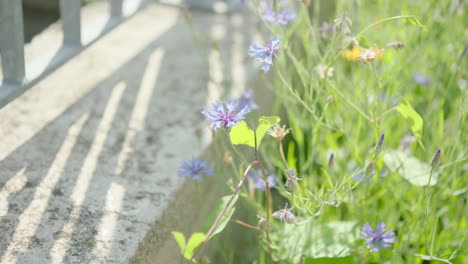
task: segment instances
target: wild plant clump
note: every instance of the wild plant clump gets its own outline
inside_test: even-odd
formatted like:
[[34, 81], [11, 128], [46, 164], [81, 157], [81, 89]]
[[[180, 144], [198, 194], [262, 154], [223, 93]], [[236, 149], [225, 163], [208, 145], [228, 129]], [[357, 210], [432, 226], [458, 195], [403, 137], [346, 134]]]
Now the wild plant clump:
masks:
[[[217, 246], [221, 252], [214, 263], [468, 263], [468, 165], [466, 109], [468, 102], [466, 42], [468, 30], [463, 22], [467, 10], [464, 2], [428, 0], [396, 2], [388, 0], [372, 1], [302, 1], [284, 0], [262, 1], [246, 0], [246, 4], [259, 16], [259, 29], [266, 40], [262, 43], [252, 43], [246, 52], [258, 65], [262, 80], [257, 92], [274, 93], [276, 102], [269, 111], [272, 116], [260, 116], [261, 107], [255, 102], [252, 89], [247, 91], [239, 99], [216, 102], [201, 111], [211, 125], [215, 137], [214, 144], [223, 148], [215, 169], [209, 167], [208, 161], [195, 158], [182, 164], [179, 174], [193, 180], [202, 181], [206, 176], [224, 177], [232, 193], [220, 199], [206, 232], [195, 233], [187, 240], [182, 233], [173, 232], [182, 254], [188, 260], [206, 262], [207, 256], [200, 257], [203, 250], [213, 236], [222, 232], [228, 223], [238, 223], [247, 237], [241, 246], [223, 233], [221, 239], [229, 241]], [[242, 220], [235, 213], [235, 205], [247, 208]], [[404, 14], [386, 17], [397, 12]]]

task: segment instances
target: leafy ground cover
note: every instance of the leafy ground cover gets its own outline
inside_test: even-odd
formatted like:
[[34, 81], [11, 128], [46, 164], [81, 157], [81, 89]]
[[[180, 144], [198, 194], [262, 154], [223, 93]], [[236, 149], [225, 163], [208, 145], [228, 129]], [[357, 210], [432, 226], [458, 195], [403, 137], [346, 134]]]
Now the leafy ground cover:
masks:
[[[377, 0], [373, 1], [247, 1], [247, 5], [259, 18], [259, 29], [265, 37], [265, 43], [253, 43], [248, 52], [252, 59], [259, 61], [262, 88], [276, 97], [269, 117], [260, 117], [251, 93], [245, 95], [239, 101], [219, 102], [202, 110], [213, 127], [218, 157], [215, 175], [228, 174], [226, 182], [233, 194], [221, 199], [220, 205], [209, 218], [207, 227], [187, 255], [180, 234], [175, 234], [185, 258], [195, 260], [214, 234], [218, 234], [216, 263], [468, 263], [468, 222], [467, 205], [468, 197], [467, 104], [468, 19], [466, 4], [461, 1], [414, 0], [408, 1]], [[240, 223], [242, 230], [222, 232], [224, 227]], [[236, 214], [234, 205], [247, 211], [242, 215]], [[242, 232], [242, 243], [238, 243], [235, 232]]]

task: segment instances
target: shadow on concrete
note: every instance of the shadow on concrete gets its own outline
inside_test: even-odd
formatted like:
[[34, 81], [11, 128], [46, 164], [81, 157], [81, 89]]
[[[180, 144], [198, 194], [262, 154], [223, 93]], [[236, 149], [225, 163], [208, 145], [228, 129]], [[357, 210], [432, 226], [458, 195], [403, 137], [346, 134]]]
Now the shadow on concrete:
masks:
[[[0, 189], [4, 189], [9, 180], [20, 173], [25, 180], [22, 188], [8, 193], [8, 212], [1, 218], [0, 233], [2, 237], [0, 245], [1, 262], [8, 262], [12, 259], [20, 263], [47, 263], [51, 262], [86, 263], [97, 261], [104, 263], [126, 263], [134, 253], [148, 231], [153, 230], [144, 247], [140, 246], [135, 262], [144, 263], [154, 263], [178, 252], [169, 231], [193, 232], [194, 219], [204, 218], [196, 205], [182, 201], [174, 202], [174, 193], [182, 183], [173, 166], [182, 162], [180, 151], [172, 147], [184, 133], [190, 138], [195, 138], [195, 129], [202, 126], [203, 118], [199, 112], [207, 102], [207, 86], [211, 79], [195, 49], [185, 21], [181, 17], [175, 25], [148, 45], [134, 57], [77, 101], [58, 117], [0, 162]], [[202, 47], [211, 47], [213, 27], [224, 28], [225, 33], [219, 44], [222, 54], [224, 82], [215, 85], [223, 87], [228, 96], [232, 77], [232, 31], [246, 31], [238, 25], [233, 25], [231, 15], [209, 15], [204, 13], [194, 16], [194, 22], [203, 42]], [[244, 35], [242, 47], [246, 52], [252, 34]], [[201, 150], [186, 149], [186, 158]], [[155, 221], [161, 214], [167, 223]], [[186, 191], [187, 182], [179, 191]], [[159, 252], [164, 248], [174, 252]], [[170, 208], [175, 204], [184, 208]]]

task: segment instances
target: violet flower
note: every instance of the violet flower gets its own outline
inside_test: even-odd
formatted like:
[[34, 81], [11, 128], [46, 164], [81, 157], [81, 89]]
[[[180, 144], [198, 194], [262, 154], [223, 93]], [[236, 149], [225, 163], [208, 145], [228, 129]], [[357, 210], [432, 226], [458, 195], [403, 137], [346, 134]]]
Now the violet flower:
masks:
[[213, 103], [211, 108], [205, 107], [201, 113], [205, 115], [212, 126], [214, 130], [222, 127], [227, 128], [233, 127], [239, 122], [244, 119], [246, 114], [250, 112], [250, 109], [246, 106], [242, 108], [239, 107], [239, 101], [231, 100], [232, 101], [221, 102], [215, 101], [217, 102]]
[[287, 9], [279, 10], [276, 12], [272, 11], [274, 10], [269, 9], [264, 13], [263, 18], [266, 21], [273, 24], [287, 25], [292, 20], [296, 19], [297, 15], [293, 10], [289, 9], [285, 8]]
[[[250, 171], [247, 175], [253, 182], [253, 187], [256, 189], [265, 191], [266, 189], [266, 183], [263, 179], [263, 178], [258, 175], [262, 175], [262, 171], [259, 169], [255, 172]], [[276, 185], [279, 183], [278, 182], [275, 175], [271, 174], [272, 175], [267, 176], [267, 180], [270, 188], [274, 185]]]
[[268, 42], [267, 43], [265, 47], [259, 45], [255, 43], [251, 44], [249, 48], [248, 54], [263, 64], [261, 68], [264, 72], [267, 72], [270, 68], [273, 63], [273, 58], [277, 53], [279, 49], [280, 51], [280, 39], [279, 37], [275, 37], [275, 38]]
[[207, 176], [212, 176], [214, 172], [214, 168], [207, 168], [208, 166], [208, 161], [196, 158], [192, 158], [192, 159], [188, 161], [184, 161], [180, 167], [179, 166], [178, 174], [196, 181], [203, 181], [200, 177], [201, 173]]
[[256, 103], [254, 97], [254, 91], [252, 90], [247, 90], [246, 92], [245, 90], [239, 99], [238, 109], [239, 108], [249, 107], [249, 110], [254, 110], [259, 108], [259, 107]]
[[395, 242], [395, 235], [393, 231], [385, 232], [386, 226], [383, 222], [378, 222], [375, 231], [371, 228], [368, 222], [364, 224], [364, 225], [361, 233], [366, 242], [367, 245], [371, 252], [380, 251], [378, 250], [392, 246], [388, 244], [391, 244]]
[[412, 78], [413, 76], [413, 79], [417, 84], [429, 86], [431, 84], [431, 80], [428, 76], [418, 73], [413, 73]]

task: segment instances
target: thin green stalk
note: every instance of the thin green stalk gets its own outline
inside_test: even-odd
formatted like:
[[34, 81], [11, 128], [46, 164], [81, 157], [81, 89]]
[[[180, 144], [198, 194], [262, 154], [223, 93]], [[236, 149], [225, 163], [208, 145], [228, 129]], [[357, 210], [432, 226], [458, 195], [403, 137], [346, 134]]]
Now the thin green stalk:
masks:
[[429, 252], [429, 246], [428, 241], [429, 243], [428, 237], [428, 233], [429, 215], [430, 200], [429, 187], [431, 182], [433, 171], [435, 169], [431, 168], [430, 174], [427, 185], [426, 186], [425, 194], [426, 198], [426, 210], [425, 229], [425, 239], [426, 251]]
[[349, 100], [346, 96], [341, 93], [341, 91], [332, 85], [327, 81], [327, 84], [339, 95], [355, 110], [362, 116], [366, 119], [372, 124], [374, 123], [374, 119], [373, 121], [367, 114], [365, 114], [363, 110], [362, 110]]
[[278, 141], [279, 145], [280, 154], [281, 158], [284, 163], [287, 169], [288, 165], [288, 164], [286, 160], [283, 148], [282, 142], [280, 141]]

